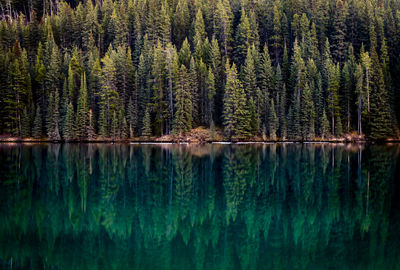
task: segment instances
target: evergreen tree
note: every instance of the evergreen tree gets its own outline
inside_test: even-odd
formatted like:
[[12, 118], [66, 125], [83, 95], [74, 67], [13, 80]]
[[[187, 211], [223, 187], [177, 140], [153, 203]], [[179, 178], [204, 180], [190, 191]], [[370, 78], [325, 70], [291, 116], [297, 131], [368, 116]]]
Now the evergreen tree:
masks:
[[36, 110], [35, 117], [33, 125], [32, 134], [34, 138], [39, 139], [42, 137], [42, 117], [40, 109], [40, 106], [36, 106]]
[[245, 11], [242, 7], [240, 23], [239, 24], [236, 31], [235, 42], [235, 55], [236, 63], [238, 64], [243, 63], [246, 57], [246, 52], [248, 52], [248, 49], [250, 45], [250, 24], [247, 16], [246, 15]]
[[333, 136], [337, 135], [339, 134], [335, 134], [335, 124], [338, 124], [340, 115], [339, 96], [339, 92], [340, 74], [340, 69], [338, 64], [331, 64], [329, 68], [329, 77], [328, 94], [328, 98], [327, 100], [329, 113], [331, 120], [331, 131]]
[[192, 95], [190, 87], [190, 83], [189, 78], [186, 67], [182, 64], [179, 73], [179, 80], [175, 91], [176, 95], [176, 111], [174, 117], [173, 133], [180, 135], [185, 132], [189, 131], [192, 127]]
[[362, 64], [358, 64], [355, 72], [356, 88], [357, 102], [356, 100], [357, 110], [357, 128], [359, 136], [361, 137], [363, 133], [362, 132], [362, 119], [364, 104], [365, 103], [364, 99], [364, 91], [363, 84], [364, 86], [363, 80], [364, 76], [363, 75], [363, 69], [361, 65]]
[[138, 121], [137, 116], [138, 113], [137, 108], [137, 103], [134, 103], [133, 99], [132, 101], [132, 96], [131, 98], [130, 96], [128, 104], [127, 117], [127, 122], [129, 133], [129, 137], [132, 138], [138, 133], [136, 133]]
[[229, 61], [227, 61], [226, 68], [227, 76], [225, 88], [224, 103], [224, 129], [227, 136], [231, 139], [235, 140], [239, 139], [243, 139], [249, 136], [249, 125], [250, 121], [246, 103], [246, 97], [240, 81], [238, 79], [236, 66], [233, 62], [232, 67], [230, 67]]
[[300, 122], [302, 139], [305, 140], [309, 140], [314, 138], [315, 132], [315, 111], [311, 93], [309, 85], [306, 83], [304, 88], [302, 92], [301, 103]]
[[282, 42], [281, 21], [281, 12], [276, 4], [275, 4], [273, 8], [273, 34], [271, 38], [272, 42], [272, 45], [274, 49], [274, 54], [275, 66], [276, 64], [277, 66], [280, 61], [280, 51], [282, 47]]
[[228, 53], [230, 49], [229, 44], [231, 40], [232, 32], [232, 23], [233, 15], [231, 9], [230, 4], [228, 0], [218, 0], [216, 12], [215, 17], [215, 32], [217, 35], [217, 39], [221, 42], [221, 46], [223, 49], [225, 59], [227, 56], [228, 58]]
[[47, 135], [50, 139], [55, 140], [59, 140], [61, 139], [59, 129], [59, 102], [60, 102], [58, 90], [57, 89], [54, 93], [50, 93], [48, 108], [47, 113], [48, 111], [46, 126], [47, 131]]
[[368, 118], [368, 125], [370, 129], [370, 133], [369, 136], [374, 139], [381, 139], [389, 137], [393, 134], [393, 130], [390, 112], [390, 106], [388, 100], [388, 95], [387, 90], [385, 86], [383, 73], [380, 61], [376, 52], [373, 47], [371, 55], [371, 62], [372, 66], [371, 71], [371, 107], [370, 114]]
[[277, 131], [279, 123], [279, 120], [277, 116], [273, 99], [271, 99], [271, 102], [269, 106], [268, 119], [269, 137], [270, 139], [275, 140], [276, 140], [277, 135]]
[[337, 62], [343, 63], [345, 58], [345, 53], [347, 46], [345, 41], [346, 29], [346, 9], [345, 5], [341, 0], [337, 0], [336, 5], [334, 12], [333, 24], [334, 26], [334, 32], [332, 38], [332, 54], [334, 58]]
[[163, 135], [165, 131], [165, 121], [168, 116], [168, 104], [165, 91], [165, 53], [163, 47], [159, 41], [154, 49], [154, 56], [152, 69], [153, 89], [153, 101], [152, 99], [153, 107], [152, 111], [155, 113], [154, 125], [155, 129], [155, 135]]
[[214, 109], [216, 91], [215, 84], [215, 76], [212, 69], [210, 68], [209, 67], [208, 71], [206, 83], [207, 91], [207, 105], [208, 103], [207, 110], [207, 115], [206, 122], [210, 125], [214, 122], [214, 118], [213, 115], [215, 110]]
[[196, 14], [196, 16], [194, 24], [194, 32], [193, 43], [196, 49], [195, 50], [196, 52], [202, 48], [202, 44], [206, 37], [205, 26], [204, 22], [203, 15], [201, 8], [199, 8]]
[[147, 107], [145, 112], [142, 129], [141, 134], [142, 136], [147, 138], [151, 136], [152, 135], [151, 120], [150, 110], [149, 107]]
[[81, 79], [81, 84], [79, 94], [78, 102], [77, 106], [76, 121], [75, 128], [76, 126], [76, 132], [75, 134], [78, 138], [83, 139], [81, 138], [86, 138], [88, 134], [89, 118], [89, 111], [87, 93], [87, 89], [86, 74], [84, 73]]
[[191, 94], [192, 98], [192, 107], [193, 105], [192, 112], [192, 120], [194, 125], [199, 125], [200, 123], [200, 105], [199, 107], [200, 100], [199, 93], [198, 76], [196, 68], [196, 66], [193, 56], [190, 61], [189, 76], [190, 84], [190, 88], [192, 92]]
[[76, 134], [75, 119], [75, 114], [72, 102], [69, 102], [67, 109], [67, 113], [65, 125], [64, 130], [64, 139], [68, 141], [69, 140], [74, 140], [76, 137], [75, 132]]
[[274, 96], [274, 73], [268, 49], [268, 45], [265, 43], [263, 53], [261, 56], [261, 71], [259, 76], [260, 84], [259, 82], [260, 88], [256, 98], [257, 102], [257, 109], [260, 116], [261, 114], [261, 126], [267, 126], [268, 108], [270, 102], [270, 98]]
[[118, 98], [118, 94], [116, 86], [116, 69], [114, 64], [111, 58], [109, 53], [107, 53], [102, 60], [103, 65], [102, 72], [102, 81], [101, 90], [99, 94], [100, 100], [99, 133], [101, 136], [106, 137], [110, 135], [110, 131], [111, 122], [113, 114], [116, 109]]

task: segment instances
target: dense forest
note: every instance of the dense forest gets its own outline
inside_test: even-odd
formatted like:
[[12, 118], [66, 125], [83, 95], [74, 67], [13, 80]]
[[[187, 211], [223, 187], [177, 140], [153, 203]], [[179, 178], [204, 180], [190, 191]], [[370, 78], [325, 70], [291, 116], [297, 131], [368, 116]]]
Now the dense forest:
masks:
[[7, 136], [76, 140], [99, 138], [121, 139], [139, 137], [146, 138], [168, 134], [182, 134], [196, 127], [202, 126], [211, 129], [222, 128], [227, 139], [238, 140], [259, 136], [269, 139], [308, 140], [319, 138], [339, 137], [352, 133], [373, 139], [398, 137], [400, 113], [400, 0], [197, 0], [98, 0], [94, 1], [20, 0], [0, 0], [0, 133]]

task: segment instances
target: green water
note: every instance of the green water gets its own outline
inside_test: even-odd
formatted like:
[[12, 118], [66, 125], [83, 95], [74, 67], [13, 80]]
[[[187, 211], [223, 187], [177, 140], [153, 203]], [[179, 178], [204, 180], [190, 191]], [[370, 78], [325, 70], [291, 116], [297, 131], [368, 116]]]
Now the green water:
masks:
[[1, 144], [0, 152], [0, 269], [400, 269], [400, 145], [382, 146], [292, 144], [228, 145], [191, 146], [187, 145], [69, 144], [35, 144], [31, 145]]

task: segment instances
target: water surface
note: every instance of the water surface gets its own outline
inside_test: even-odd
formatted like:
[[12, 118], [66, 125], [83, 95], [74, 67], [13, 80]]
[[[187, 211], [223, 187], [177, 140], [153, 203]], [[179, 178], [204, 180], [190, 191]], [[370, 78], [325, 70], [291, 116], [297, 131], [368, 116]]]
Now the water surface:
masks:
[[60, 144], [0, 144], [0, 269], [400, 269], [400, 147], [396, 145], [369, 146], [324, 144], [193, 145]]

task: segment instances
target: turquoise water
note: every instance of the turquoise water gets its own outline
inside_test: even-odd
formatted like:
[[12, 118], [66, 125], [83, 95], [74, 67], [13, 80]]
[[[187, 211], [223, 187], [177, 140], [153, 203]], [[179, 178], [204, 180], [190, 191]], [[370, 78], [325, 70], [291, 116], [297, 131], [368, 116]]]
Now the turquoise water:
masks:
[[0, 144], [0, 269], [400, 269], [400, 145], [369, 146], [325, 144], [193, 145], [65, 144]]

